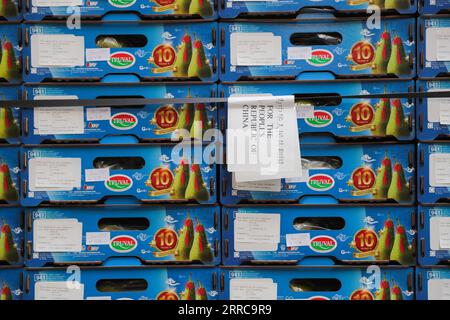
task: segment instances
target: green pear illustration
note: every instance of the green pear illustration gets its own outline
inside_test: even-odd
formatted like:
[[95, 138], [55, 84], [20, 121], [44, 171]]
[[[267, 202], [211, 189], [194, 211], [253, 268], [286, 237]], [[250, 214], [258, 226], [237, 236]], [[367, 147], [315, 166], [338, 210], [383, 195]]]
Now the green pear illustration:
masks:
[[16, 80], [20, 79], [21, 75], [20, 70], [20, 66], [16, 58], [13, 45], [10, 41], [7, 40], [3, 42], [2, 49], [2, 55], [0, 63], [0, 78], [6, 79], [8, 81]]
[[403, 300], [403, 295], [402, 290], [393, 280], [393, 287], [391, 293], [391, 300]]
[[412, 247], [409, 245], [405, 229], [403, 225], [398, 224], [396, 229], [396, 233], [393, 247], [390, 256], [390, 261], [396, 261], [403, 265], [410, 265], [414, 263], [412, 251]]
[[11, 289], [10, 289], [8, 285], [4, 284], [1, 290], [0, 300], [13, 300], [12, 295]]
[[209, 0], [191, 0], [191, 2], [189, 8], [189, 14], [197, 14], [201, 16], [202, 17], [209, 17], [213, 15], [213, 10], [211, 4]]
[[411, 70], [407, 56], [405, 52], [402, 39], [396, 35], [393, 41], [393, 46], [387, 67], [387, 73], [398, 75], [409, 75]]
[[380, 283], [380, 287], [376, 292], [375, 294], [376, 300], [390, 300], [390, 285], [388, 281], [387, 282], [386, 277], [384, 274], [384, 278], [383, 278]]
[[375, 5], [379, 7], [380, 8], [384, 8], [385, 0], [371, 0], [368, 2], [372, 5]]
[[381, 36], [380, 41], [376, 45], [376, 49], [373, 68], [372, 70], [374, 74], [387, 74], [387, 67], [389, 59], [391, 52], [391, 40], [390, 33], [385, 29]]
[[8, 224], [4, 224], [1, 229], [0, 238], [0, 261], [5, 261], [10, 263], [19, 261], [19, 254], [14, 242], [11, 229], [9, 225]]
[[182, 159], [179, 166], [175, 169], [175, 175], [173, 184], [170, 195], [172, 199], [185, 199], [185, 193], [189, 178], [189, 164], [185, 161], [187, 160]]
[[376, 250], [375, 257], [378, 260], [389, 260], [390, 258], [391, 251], [393, 247], [395, 234], [394, 228], [394, 224], [389, 215], [384, 224], [383, 229], [379, 231], [380, 239]]
[[209, 193], [203, 180], [203, 179], [200, 167], [198, 164], [193, 164], [191, 168], [188, 185], [186, 189], [185, 198], [189, 200], [196, 200], [200, 202], [204, 202], [209, 200]]
[[385, 8], [388, 9], [394, 9], [405, 10], [410, 8], [410, 0], [385, 0]]
[[189, 65], [188, 71], [188, 75], [190, 78], [197, 77], [201, 79], [210, 78], [212, 75], [211, 69], [209, 65], [209, 61], [206, 58], [203, 43], [197, 38], [194, 42], [194, 48], [192, 58]]
[[176, 251], [175, 257], [177, 261], [185, 261], [189, 260], [189, 254], [191, 250], [194, 238], [194, 230], [193, 223], [192, 219], [188, 215], [184, 222], [182, 229], [181, 228], [177, 246]]
[[18, 9], [16, 5], [13, 0], [0, 0], [0, 16], [5, 17], [13, 17], [18, 15]]
[[404, 173], [404, 169], [400, 163], [396, 162], [394, 168], [393, 174], [390, 186], [388, 192], [388, 199], [392, 199], [398, 202], [408, 202], [411, 198], [410, 191], [407, 184]]
[[213, 258], [213, 254], [208, 242], [206, 235], [205, 228], [197, 218], [197, 224], [195, 230], [194, 241], [189, 256], [189, 260], [194, 261], [200, 261], [204, 263], [212, 262]]
[[386, 134], [391, 135], [396, 137], [409, 136], [409, 128], [408, 123], [403, 111], [403, 107], [400, 99], [393, 99], [391, 106], [391, 111], [389, 120], [386, 129]]
[[174, 12], [177, 14], [188, 14], [191, 1], [192, 0], [176, 0], [175, 3], [175, 7]]
[[381, 162], [381, 167], [377, 169], [377, 173], [374, 190], [375, 191], [373, 197], [375, 199], [386, 199], [392, 176], [392, 172], [391, 161], [388, 157], [386, 152], [385, 156]]
[[181, 300], [196, 300], [196, 290], [194, 282], [193, 283], [192, 279], [190, 274], [188, 282], [185, 284], [185, 288], [183, 292], [181, 294]]
[[18, 137], [19, 135], [19, 129], [17, 124], [14, 118], [11, 108], [7, 107], [0, 107], [0, 138], [7, 138]]
[[[190, 131], [192, 124], [194, 120], [194, 110], [195, 108], [193, 103], [184, 103], [179, 112], [179, 117], [177, 129], [182, 129]], [[190, 91], [190, 89], [187, 98], [191, 98]]]
[[390, 100], [387, 98], [382, 98], [378, 104], [376, 105], [376, 109], [374, 118], [373, 123], [373, 127], [371, 133], [375, 136], [385, 136], [386, 134], [386, 128], [390, 115]]
[[176, 60], [174, 66], [174, 70], [173, 75], [177, 77], [188, 77], [188, 70], [190, 62], [192, 58], [192, 46], [191, 37], [187, 34], [185, 34], [182, 39], [182, 41], [177, 50]]
[[196, 290], [196, 300], [208, 300], [207, 295], [206, 289], [203, 286], [199, 280], [198, 283], [198, 288]]
[[18, 199], [18, 192], [14, 186], [13, 183], [8, 165], [4, 163], [3, 163], [1, 164], [0, 165], [0, 200], [13, 201], [17, 201]]
[[191, 128], [190, 133], [191, 137], [194, 139], [202, 140], [204, 132], [211, 128], [211, 126], [208, 117], [206, 108], [204, 104], [197, 104], [195, 107], [194, 120], [193, 124]]

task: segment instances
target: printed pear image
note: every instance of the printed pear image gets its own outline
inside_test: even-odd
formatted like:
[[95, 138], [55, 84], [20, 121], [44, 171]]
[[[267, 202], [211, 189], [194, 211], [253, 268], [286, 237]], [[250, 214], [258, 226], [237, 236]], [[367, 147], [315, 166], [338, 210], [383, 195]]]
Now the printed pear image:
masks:
[[392, 172], [391, 161], [386, 154], [381, 163], [381, 167], [377, 169], [377, 173], [374, 190], [375, 190], [373, 197], [375, 199], [386, 199], [392, 176]]
[[13, 201], [17, 201], [18, 199], [18, 192], [14, 186], [13, 183], [8, 165], [4, 163], [3, 162], [0, 166], [0, 200]]
[[204, 132], [211, 128], [210, 122], [209, 122], [207, 113], [206, 108], [204, 104], [197, 104], [195, 107], [194, 120], [193, 124], [191, 128], [190, 133], [191, 137], [194, 139], [202, 140]]
[[376, 300], [390, 300], [390, 285], [385, 276], [384, 275], [384, 279], [381, 280], [380, 284], [380, 288], [376, 291], [375, 296], [376, 296]]
[[173, 75], [177, 77], [188, 77], [188, 70], [189, 66], [192, 56], [192, 46], [191, 37], [187, 34], [185, 34], [182, 39], [182, 43], [178, 47], [176, 59], [174, 67]]
[[185, 199], [185, 193], [187, 186], [189, 178], [189, 164], [183, 159], [182, 159], [179, 166], [175, 169], [175, 175], [173, 184], [170, 195], [172, 199]]
[[209, 0], [191, 0], [191, 2], [189, 8], [189, 14], [197, 14], [203, 17], [209, 17], [213, 15], [213, 10]]
[[5, 261], [10, 263], [19, 261], [19, 254], [14, 242], [11, 229], [9, 225], [8, 224], [4, 224], [1, 229], [0, 236], [0, 261]]
[[407, 238], [406, 231], [403, 225], [399, 224], [396, 229], [396, 233], [393, 247], [390, 256], [390, 260], [398, 262], [403, 265], [411, 265], [414, 261], [412, 252], [412, 248], [409, 244]]
[[192, 219], [188, 216], [184, 222], [183, 228], [180, 231], [179, 240], [177, 245], [175, 257], [177, 261], [185, 261], [189, 260], [189, 256], [192, 246], [194, 238], [194, 230], [193, 223]]
[[388, 9], [394, 9], [405, 10], [410, 8], [410, 0], [386, 0], [385, 3], [385, 8]]
[[390, 115], [390, 100], [386, 98], [382, 98], [378, 104], [376, 105], [376, 109], [374, 118], [373, 122], [372, 135], [377, 136], [385, 136], [386, 134], [386, 128]]
[[379, 7], [380, 8], [384, 8], [385, 0], [371, 0], [368, 2], [372, 5], [375, 5]]
[[392, 101], [390, 117], [386, 129], [386, 135], [391, 135], [396, 137], [409, 136], [409, 127], [403, 111], [403, 107], [400, 99], [396, 99]]
[[177, 14], [188, 14], [191, 1], [192, 0], [176, 0], [175, 3], [175, 7], [174, 12]]
[[193, 164], [191, 168], [188, 185], [185, 194], [185, 198], [189, 200], [196, 200], [200, 202], [209, 200], [209, 193], [203, 180], [203, 179], [200, 167], [198, 164]]
[[7, 40], [3, 42], [2, 49], [2, 54], [0, 64], [0, 78], [6, 79], [7, 81], [16, 80], [20, 79], [21, 75], [20, 70], [20, 66], [16, 58], [13, 45], [10, 41]]
[[1, 290], [0, 300], [13, 300], [12, 295], [11, 289], [5, 284], [4, 284]]
[[376, 49], [373, 68], [372, 70], [374, 74], [387, 74], [387, 67], [390, 55], [391, 55], [391, 40], [390, 33], [385, 29], [381, 36], [380, 41], [376, 45]]
[[204, 226], [197, 219], [197, 224], [195, 230], [194, 241], [189, 256], [189, 260], [194, 261], [200, 261], [204, 263], [212, 262], [213, 258], [213, 255], [207, 239]]
[[[182, 130], [182, 129], [190, 131], [192, 124], [194, 120], [194, 108], [195, 108], [193, 103], [184, 103], [179, 112], [179, 117], [177, 129]], [[190, 91], [189, 92], [187, 98], [191, 98]]]
[[0, 107], [0, 138], [7, 138], [18, 137], [19, 135], [19, 129], [17, 124], [14, 118], [11, 108], [5, 107]]
[[379, 239], [379, 243], [376, 250], [375, 256], [376, 260], [389, 260], [392, 248], [393, 248], [394, 242], [395, 233], [394, 228], [394, 224], [388, 215], [387, 221], [386, 219], [383, 229], [379, 231], [380, 238]]
[[394, 166], [394, 170], [390, 186], [388, 192], [388, 198], [395, 200], [398, 202], [405, 202], [409, 201], [411, 197], [409, 188], [404, 175], [404, 170], [401, 164], [397, 162]]
[[13, 17], [18, 15], [18, 10], [16, 5], [13, 0], [0, 0], [0, 16], [5, 17]]
[[391, 293], [391, 300], [403, 300], [403, 296], [401, 288], [394, 282], [393, 283], [393, 287]]
[[398, 36], [395, 36], [393, 42], [393, 46], [387, 67], [387, 73], [398, 75], [406, 75], [410, 74], [410, 69], [409, 62], [406, 55], [404, 48], [402, 39]]
[[183, 292], [181, 294], [181, 300], [196, 300], [196, 294], [195, 285], [192, 279], [190, 274], [188, 282], [185, 284], [185, 288]]
[[188, 72], [188, 76], [192, 78], [193, 77], [197, 77], [201, 79], [210, 78], [212, 75], [211, 69], [209, 65], [209, 61], [207, 60], [205, 55], [203, 43], [198, 38], [194, 42], [194, 48], [192, 58], [189, 65]]
[[203, 286], [199, 280], [198, 282], [198, 288], [196, 290], [196, 300], [208, 300], [207, 298], [207, 294], [206, 290]]

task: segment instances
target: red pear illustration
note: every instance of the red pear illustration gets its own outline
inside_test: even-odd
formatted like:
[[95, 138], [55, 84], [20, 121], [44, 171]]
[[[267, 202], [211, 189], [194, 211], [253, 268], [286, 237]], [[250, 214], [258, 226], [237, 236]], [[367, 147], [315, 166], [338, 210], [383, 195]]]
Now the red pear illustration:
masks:
[[12, 294], [11, 290], [7, 284], [4, 284], [1, 290], [0, 300], [13, 300], [12, 295]]
[[8, 166], [6, 163], [2, 163], [1, 165], [0, 163], [0, 200], [11, 201], [17, 201], [18, 199], [18, 192], [14, 186], [11, 176], [11, 174]]
[[0, 238], [0, 261], [5, 261], [11, 263], [16, 262], [19, 260], [19, 256], [18, 251], [14, 242], [11, 228], [8, 224], [4, 223], [1, 229]]

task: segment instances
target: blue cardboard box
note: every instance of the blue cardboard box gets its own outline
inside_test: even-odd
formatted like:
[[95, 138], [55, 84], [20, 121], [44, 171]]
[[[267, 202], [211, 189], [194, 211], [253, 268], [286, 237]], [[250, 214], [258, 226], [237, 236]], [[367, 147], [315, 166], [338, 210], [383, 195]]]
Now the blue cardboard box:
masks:
[[[16, 144], [20, 143], [20, 129], [21, 125], [20, 120], [20, 109], [18, 108], [4, 106], [0, 108], [0, 141], [10, 144]], [[11, 85], [0, 85], [0, 94], [1, 100], [11, 100], [9, 101], [19, 100], [21, 96], [21, 89], [19, 86]]]
[[3, 82], [19, 84], [22, 82], [22, 27], [19, 23], [4, 22], [0, 22], [0, 32], [2, 35], [0, 42], [0, 81]]
[[450, 298], [448, 289], [450, 281], [450, 269], [446, 266], [435, 266], [425, 268], [421, 267], [416, 269], [416, 296], [417, 300], [449, 300]]

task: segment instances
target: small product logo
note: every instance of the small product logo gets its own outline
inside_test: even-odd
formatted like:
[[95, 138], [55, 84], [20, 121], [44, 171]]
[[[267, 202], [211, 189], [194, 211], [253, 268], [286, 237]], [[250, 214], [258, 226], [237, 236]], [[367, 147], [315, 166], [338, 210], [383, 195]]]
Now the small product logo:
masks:
[[326, 111], [322, 110], [318, 110], [314, 111], [314, 117], [312, 118], [307, 118], [305, 119], [306, 123], [310, 126], [319, 128], [328, 126], [329, 125], [333, 122], [333, 118], [332, 114]]
[[136, 60], [134, 56], [130, 53], [126, 52], [118, 52], [111, 54], [108, 63], [112, 68], [119, 69], [126, 69], [131, 67], [135, 64]]
[[325, 191], [329, 190], [334, 187], [335, 182], [333, 178], [331, 176], [324, 174], [317, 174], [310, 177], [307, 183], [307, 186], [311, 189], [315, 191]]
[[311, 239], [310, 243], [310, 247], [313, 251], [321, 253], [328, 253], [334, 251], [337, 246], [337, 242], [334, 238], [327, 236], [318, 236]]
[[354, 291], [349, 298], [349, 300], [374, 300], [374, 298], [371, 292], [365, 289], [358, 289]]
[[134, 238], [130, 236], [125, 235], [121, 235], [113, 238], [110, 242], [110, 247], [113, 251], [123, 253], [127, 253], [133, 251], [137, 246], [137, 240]]
[[156, 300], [179, 300], [179, 298], [176, 292], [172, 291], [170, 291], [166, 290], [161, 292], [157, 295]]
[[312, 54], [310, 59], [306, 60], [307, 63], [313, 66], [321, 67], [324, 66], [328, 65], [333, 62], [334, 58], [334, 56], [330, 51], [323, 49], [317, 49], [312, 51]]
[[108, 0], [109, 4], [115, 7], [122, 8], [126, 8], [131, 6], [136, 3], [137, 0]]
[[118, 175], [114, 175], [109, 177], [109, 179], [105, 181], [105, 187], [110, 190], [114, 192], [123, 192], [128, 190], [132, 187], [133, 183], [133, 180], [129, 177], [125, 175], [119, 174]]
[[137, 117], [132, 114], [128, 113], [118, 113], [114, 115], [113, 115], [110, 120], [110, 125], [114, 128], [120, 130], [129, 130], [137, 126], [138, 122], [138, 121]]

